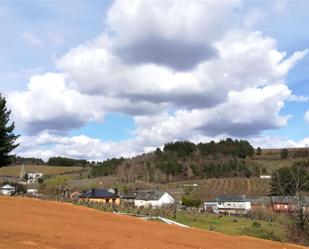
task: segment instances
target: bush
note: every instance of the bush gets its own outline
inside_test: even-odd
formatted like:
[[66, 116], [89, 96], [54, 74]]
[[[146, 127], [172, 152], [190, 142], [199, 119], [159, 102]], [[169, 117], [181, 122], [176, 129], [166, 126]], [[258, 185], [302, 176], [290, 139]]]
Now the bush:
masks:
[[289, 156], [288, 150], [287, 149], [283, 149], [280, 151], [280, 155], [282, 159], [287, 159]]
[[199, 200], [192, 199], [188, 197], [183, 196], [181, 201], [184, 206], [189, 207], [199, 207], [201, 205], [201, 201]]

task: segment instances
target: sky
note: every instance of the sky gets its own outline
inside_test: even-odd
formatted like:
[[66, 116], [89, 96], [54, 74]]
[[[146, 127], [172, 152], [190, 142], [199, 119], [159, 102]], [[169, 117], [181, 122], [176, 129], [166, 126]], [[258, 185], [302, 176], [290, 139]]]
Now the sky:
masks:
[[267, 148], [298, 147], [309, 147], [309, 40], [308, 17], [309, 1], [286, 0], [270, 1], [221, 0], [124, 0], [120, 1], [82, 0], [14, 0], [0, 0], [0, 92], [5, 97], [18, 133], [20, 146], [14, 151], [17, 155], [47, 159], [53, 155], [102, 161], [108, 158], [121, 156], [130, 157], [142, 153], [146, 153], [171, 141], [188, 140], [196, 143], [227, 138], [246, 139], [256, 147]]

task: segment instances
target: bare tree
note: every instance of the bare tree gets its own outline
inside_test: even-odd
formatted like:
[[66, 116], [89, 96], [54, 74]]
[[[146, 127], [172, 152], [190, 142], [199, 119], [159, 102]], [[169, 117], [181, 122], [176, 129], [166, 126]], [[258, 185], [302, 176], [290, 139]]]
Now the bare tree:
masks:
[[295, 229], [290, 228], [289, 232], [294, 235], [293, 241], [296, 238], [304, 243], [308, 243], [309, 235], [309, 213], [305, 211], [306, 205], [306, 198], [304, 193], [309, 190], [309, 161], [301, 161], [295, 163], [290, 167], [284, 167], [277, 170], [273, 173], [272, 180], [272, 194], [277, 195], [290, 196], [294, 196], [296, 204], [295, 205], [295, 209], [293, 215], [295, 222]]

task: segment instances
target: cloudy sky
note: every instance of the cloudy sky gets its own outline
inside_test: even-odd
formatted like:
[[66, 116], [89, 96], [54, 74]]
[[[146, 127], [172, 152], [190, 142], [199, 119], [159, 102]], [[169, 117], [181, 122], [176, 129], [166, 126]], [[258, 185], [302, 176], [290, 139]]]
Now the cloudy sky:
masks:
[[149, 151], [169, 141], [190, 140], [195, 142], [217, 140], [228, 137], [247, 139], [254, 145], [263, 148], [309, 146], [309, 15], [309, 1], [175, 0], [132, 0], [112, 1], [88, 0], [8, 1], [0, 1], [0, 91], [7, 99], [17, 131], [21, 135], [16, 153], [21, 156], [47, 158], [51, 156], [64, 156], [97, 160], [120, 156], [130, 156]]

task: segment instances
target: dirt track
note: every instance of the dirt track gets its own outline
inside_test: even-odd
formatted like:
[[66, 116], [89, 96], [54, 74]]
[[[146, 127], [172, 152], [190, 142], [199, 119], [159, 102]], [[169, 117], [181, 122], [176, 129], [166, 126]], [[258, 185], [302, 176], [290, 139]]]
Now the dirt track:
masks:
[[53, 249], [80, 249], [84, 248], [91, 249], [158, 249], [236, 249], [289, 249], [304, 248], [285, 244], [245, 237], [230, 236], [217, 233], [204, 231], [196, 229], [189, 229], [153, 222], [145, 221], [135, 218], [106, 213], [83, 207], [24, 198], [0, 197], [0, 249], [7, 249], [12, 248], [17, 249], [30, 248]]

